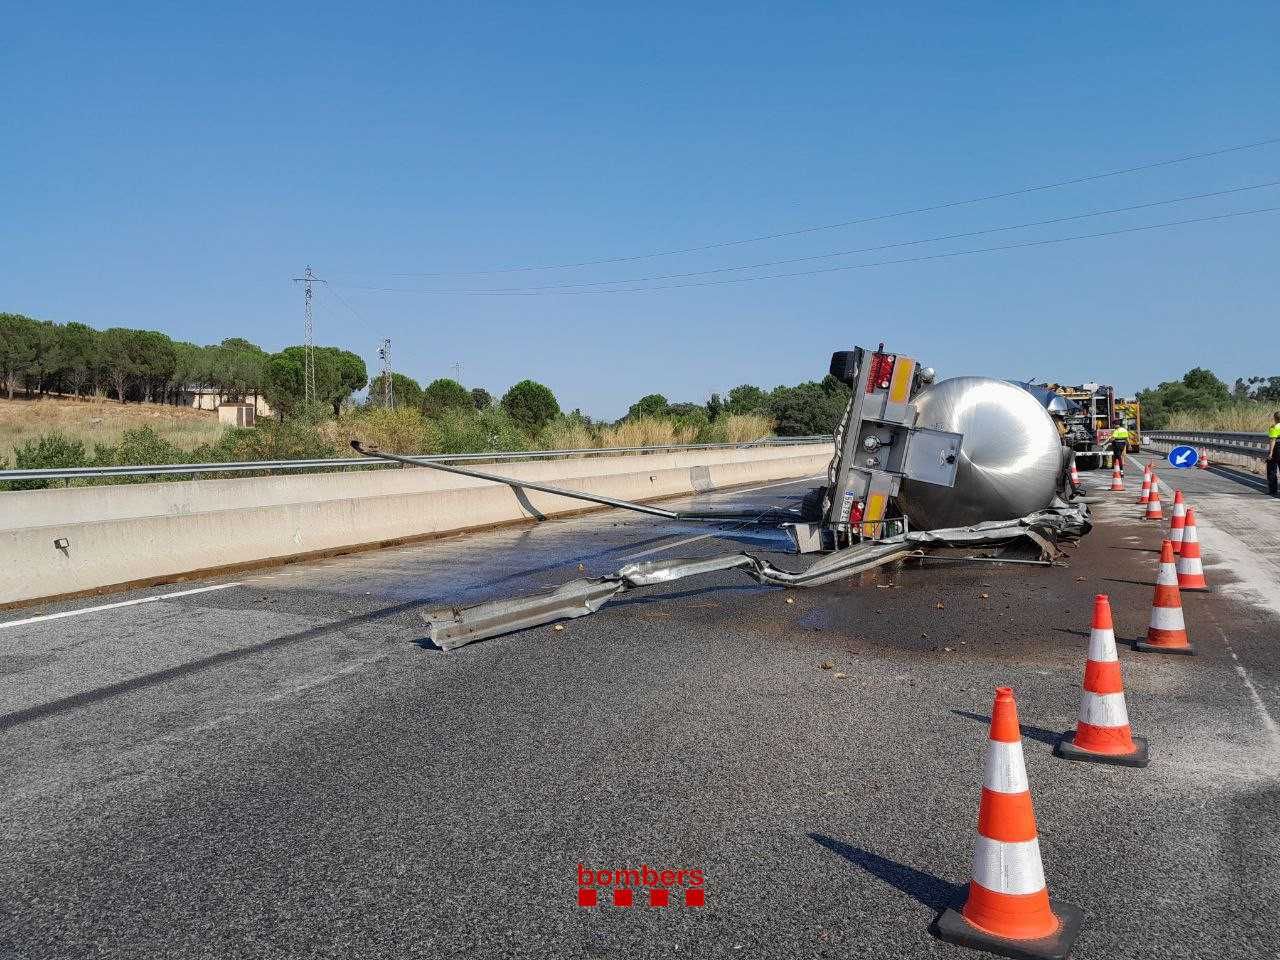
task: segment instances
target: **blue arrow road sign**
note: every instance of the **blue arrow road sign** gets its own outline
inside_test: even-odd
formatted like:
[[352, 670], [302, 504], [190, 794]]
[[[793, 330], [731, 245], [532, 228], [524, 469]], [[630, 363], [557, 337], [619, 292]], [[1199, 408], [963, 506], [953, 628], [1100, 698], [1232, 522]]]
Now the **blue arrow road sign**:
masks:
[[1199, 460], [1199, 456], [1196, 450], [1189, 446], [1181, 445], [1173, 448], [1168, 455], [1168, 460], [1173, 467], [1178, 468], [1190, 468], [1195, 466]]

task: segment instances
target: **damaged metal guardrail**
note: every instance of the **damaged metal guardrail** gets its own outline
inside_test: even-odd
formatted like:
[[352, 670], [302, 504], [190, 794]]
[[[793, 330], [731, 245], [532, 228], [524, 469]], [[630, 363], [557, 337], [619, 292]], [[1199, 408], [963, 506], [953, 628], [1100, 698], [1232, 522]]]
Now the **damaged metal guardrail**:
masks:
[[678, 512], [633, 501], [623, 500], [528, 480], [512, 478], [432, 460], [404, 457], [364, 447], [358, 440], [351, 440], [351, 448], [359, 453], [371, 455], [378, 459], [410, 466], [420, 466], [522, 489], [529, 489], [578, 500], [680, 521], [756, 520], [777, 514], [786, 519], [797, 519], [792, 511], [714, 512]]
[[[1087, 504], [1056, 501], [1050, 508], [1017, 520], [988, 522], [962, 528], [910, 532], [890, 540], [867, 542], [824, 556], [802, 571], [788, 571], [752, 554], [738, 553], [703, 559], [676, 559], [630, 564], [605, 577], [574, 580], [548, 592], [425, 614], [431, 641], [443, 650], [451, 650], [476, 641], [593, 613], [624, 591], [740, 568], [759, 583], [795, 587], [819, 586], [914, 556], [923, 556], [923, 549], [940, 546], [1004, 544], [1025, 537], [1040, 547], [1042, 563], [1056, 563], [1062, 556], [1054, 541], [1078, 539], [1092, 527]], [[966, 557], [957, 559], [999, 559]]]

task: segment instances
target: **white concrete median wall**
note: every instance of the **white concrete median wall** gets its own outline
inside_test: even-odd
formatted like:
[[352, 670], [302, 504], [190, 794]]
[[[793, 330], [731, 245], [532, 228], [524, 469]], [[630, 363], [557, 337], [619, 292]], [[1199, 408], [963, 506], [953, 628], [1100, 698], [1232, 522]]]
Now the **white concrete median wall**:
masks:
[[[579, 511], [590, 506], [584, 502], [421, 468], [390, 468], [373, 471], [0, 492], [0, 605], [169, 579], [196, 572], [317, 555]], [[747, 484], [812, 476], [825, 470], [832, 452], [830, 443], [508, 462], [475, 467], [519, 480], [540, 481], [621, 499], [650, 500]]]

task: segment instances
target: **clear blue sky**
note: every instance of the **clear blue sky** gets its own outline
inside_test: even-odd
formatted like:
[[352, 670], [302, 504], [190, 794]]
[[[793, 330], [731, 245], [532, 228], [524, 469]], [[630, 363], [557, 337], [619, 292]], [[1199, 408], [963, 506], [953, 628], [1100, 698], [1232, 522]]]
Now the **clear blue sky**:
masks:
[[[526, 375], [550, 384], [566, 407], [614, 418], [644, 392], [692, 401], [745, 381], [767, 386], [822, 376], [831, 350], [882, 340], [937, 367], [940, 373], [1113, 382], [1127, 392], [1205, 364], [1223, 376], [1280, 373], [1280, 213], [1095, 240], [789, 279], [614, 295], [465, 296], [374, 292], [356, 287], [482, 289], [645, 277], [846, 250], [1094, 211], [1280, 179], [1280, 144], [1000, 201], [689, 255], [550, 272], [402, 279], [397, 276], [629, 256], [845, 220], [1080, 176], [1280, 136], [1280, 8], [1274, 2], [1082, 4], [551, 3], [227, 4], [11, 4], [0, 43], [0, 308], [46, 319], [153, 328], [200, 343], [241, 335], [274, 350], [301, 339], [301, 294], [291, 279], [307, 264], [342, 287], [317, 294], [317, 340], [359, 351], [375, 369], [377, 340], [391, 336], [398, 368], [425, 382], [463, 363], [463, 381], [498, 392]], [[816, 262], [813, 267], [907, 257], [1280, 205], [1278, 187], [1088, 220]]]

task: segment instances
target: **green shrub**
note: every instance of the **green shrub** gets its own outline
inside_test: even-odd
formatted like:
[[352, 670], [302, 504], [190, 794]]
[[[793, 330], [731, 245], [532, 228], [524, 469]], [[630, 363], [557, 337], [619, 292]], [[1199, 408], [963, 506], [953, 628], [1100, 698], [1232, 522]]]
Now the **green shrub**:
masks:
[[694, 442], [699, 443], [728, 443], [727, 418], [722, 417], [710, 421], [700, 427]]
[[256, 428], [229, 428], [215, 444], [198, 447], [191, 455], [190, 462], [242, 462], [275, 460], [335, 458], [338, 452], [315, 425], [299, 421], [286, 422], [262, 421]]
[[[176, 464], [189, 462], [189, 455], [162, 437], [149, 426], [123, 431], [119, 444], [115, 446], [96, 444], [93, 460], [95, 466], [119, 466], [161, 464]], [[98, 482], [115, 483], [137, 483], [161, 480], [188, 479], [190, 475], [167, 475], [163, 477], [135, 476], [126, 476], [106, 478]]]
[[380, 408], [365, 409], [354, 415], [345, 417], [335, 428], [346, 437], [359, 440], [363, 443], [391, 453], [404, 454], [434, 453], [440, 449], [441, 432], [436, 423], [426, 420], [417, 409], [398, 406], [392, 409]]
[[[82, 441], [71, 439], [55, 431], [27, 441], [15, 448], [15, 469], [55, 469], [91, 466]], [[44, 480], [12, 481], [10, 487], [15, 490], [43, 489], [51, 485], [52, 481]]]
[[440, 431], [440, 452], [448, 454], [477, 453], [500, 451], [525, 450], [530, 448], [530, 440], [504, 410], [492, 408], [484, 411], [449, 410], [435, 422]]
[[693, 405], [680, 405], [682, 409], [671, 408], [671, 416], [679, 427], [685, 428], [692, 433], [695, 438], [694, 442], [699, 442], [696, 438], [710, 429], [710, 419], [702, 407]]
[[186, 463], [186, 454], [181, 450], [160, 436], [149, 425], [138, 429], [123, 431], [120, 444], [116, 448], [116, 463], [123, 465]]

